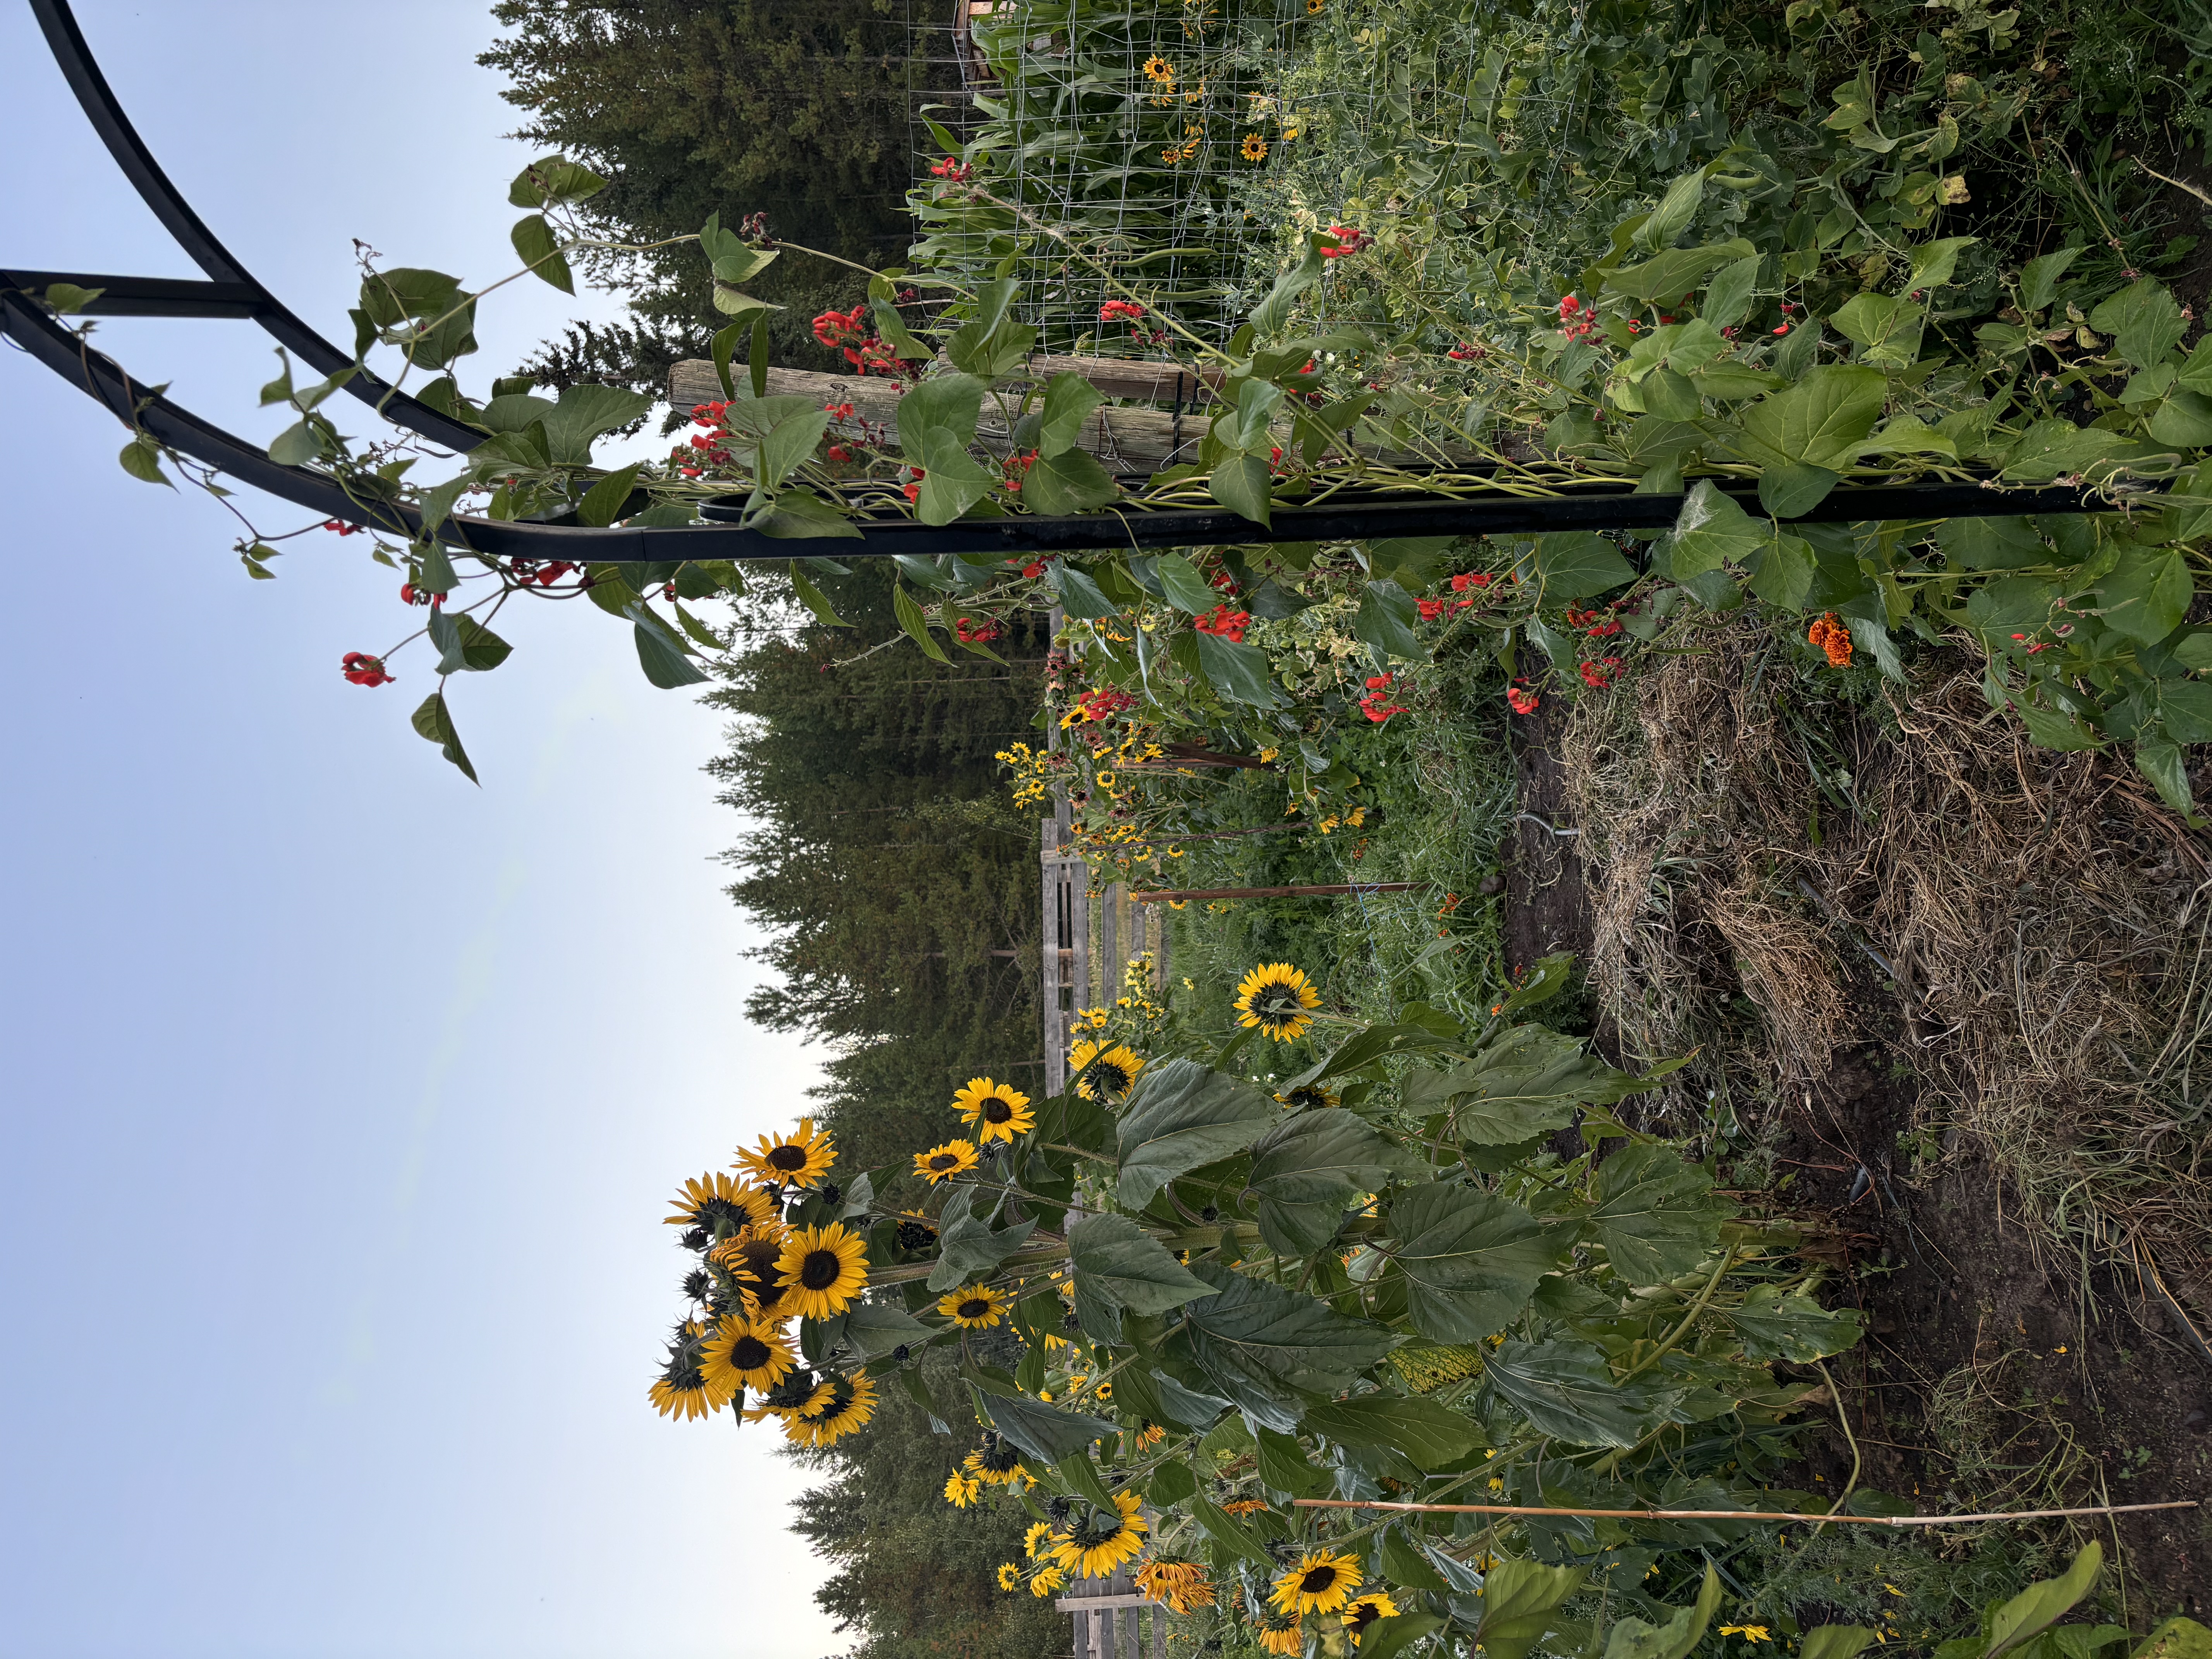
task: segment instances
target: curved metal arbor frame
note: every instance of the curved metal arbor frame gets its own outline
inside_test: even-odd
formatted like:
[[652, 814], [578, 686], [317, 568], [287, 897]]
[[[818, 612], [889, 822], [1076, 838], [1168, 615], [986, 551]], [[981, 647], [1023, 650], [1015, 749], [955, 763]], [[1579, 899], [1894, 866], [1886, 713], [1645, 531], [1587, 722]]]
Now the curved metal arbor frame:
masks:
[[[789, 540], [720, 525], [660, 528], [599, 528], [455, 515], [436, 528], [439, 538], [483, 555], [578, 562], [783, 559], [814, 552], [868, 556], [984, 553], [1026, 556], [1091, 550], [1671, 527], [1683, 497], [1595, 484], [1547, 496], [1370, 498], [1308, 508], [1280, 502], [1272, 528], [1222, 509], [1128, 510], [1070, 517], [1012, 516], [934, 527], [900, 520], [860, 525], [860, 538]], [[119, 169], [208, 280], [142, 278], [80, 272], [0, 269], [0, 331], [131, 426], [220, 472], [331, 519], [411, 538], [422, 533], [421, 515], [401, 504], [363, 501], [328, 474], [277, 463], [258, 448], [137, 383], [119, 364], [57, 324], [39, 297], [54, 282], [105, 290], [87, 314], [253, 319], [302, 362], [327, 376], [355, 362], [294, 314], [228, 252], [167, 177], [124, 112], [64, 0], [29, 0], [56, 61]], [[2002, 489], [1975, 483], [1931, 483], [1835, 489], [1803, 521], [1844, 522], [2100, 511], [2104, 504], [2080, 488]], [[461, 453], [476, 447], [486, 436], [363, 372], [343, 388], [392, 422]], [[1729, 490], [1760, 514], [1751, 489]]]

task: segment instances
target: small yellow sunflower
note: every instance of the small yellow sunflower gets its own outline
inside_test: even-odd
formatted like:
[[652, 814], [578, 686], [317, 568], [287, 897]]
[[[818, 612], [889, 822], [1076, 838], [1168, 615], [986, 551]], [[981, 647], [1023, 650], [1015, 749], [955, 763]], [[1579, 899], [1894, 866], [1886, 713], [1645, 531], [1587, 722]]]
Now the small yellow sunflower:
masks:
[[1173, 66], [1156, 54], [1148, 58], [1141, 68], [1146, 78], [1171, 85], [1174, 80]]
[[787, 1424], [793, 1419], [820, 1417], [836, 1395], [833, 1384], [817, 1376], [811, 1370], [800, 1368], [763, 1393], [757, 1406], [745, 1409], [743, 1415], [747, 1422], [757, 1422], [771, 1415]]
[[915, 1173], [922, 1176], [933, 1185], [975, 1167], [978, 1160], [975, 1146], [965, 1139], [955, 1139], [924, 1152], [915, 1154], [914, 1159]]
[[1107, 1577], [1141, 1552], [1148, 1525], [1139, 1515], [1140, 1500], [1136, 1493], [1126, 1490], [1114, 1495], [1115, 1510], [1091, 1509], [1062, 1532], [1054, 1533], [1053, 1555], [1060, 1567], [1078, 1577]]
[[1024, 1538], [1024, 1554], [1032, 1560], [1038, 1558], [1040, 1547], [1051, 1536], [1052, 1529], [1048, 1522], [1039, 1522], [1033, 1524], [1026, 1532]]
[[778, 1218], [778, 1208], [763, 1190], [738, 1182], [725, 1173], [711, 1172], [685, 1182], [684, 1190], [671, 1200], [674, 1212], [664, 1218], [666, 1224], [705, 1230], [713, 1238], [724, 1238], [747, 1227], [773, 1224]]
[[943, 1489], [943, 1494], [946, 1500], [956, 1507], [964, 1509], [977, 1499], [981, 1492], [982, 1483], [977, 1479], [957, 1470], [949, 1475]]
[[1172, 1613], [1184, 1615], [1198, 1607], [1215, 1606], [1216, 1594], [1205, 1567], [1197, 1562], [1154, 1559], [1139, 1566], [1133, 1579], [1138, 1590], [1156, 1601], [1166, 1602]]
[[661, 1415], [687, 1419], [705, 1418], [727, 1403], [735, 1389], [708, 1378], [702, 1365], [702, 1348], [705, 1333], [699, 1322], [686, 1320], [671, 1340], [662, 1373], [649, 1388], [648, 1397]]
[[788, 1336], [773, 1322], [757, 1322], [738, 1316], [724, 1315], [702, 1348], [702, 1371], [709, 1381], [720, 1382], [733, 1395], [739, 1387], [750, 1387], [757, 1392], [769, 1390], [793, 1370], [797, 1361]]
[[1021, 1581], [1020, 1569], [1014, 1563], [1007, 1562], [1000, 1565], [996, 1571], [996, 1579], [1001, 1591], [1012, 1592], [1018, 1587]]
[[976, 1142], [984, 1146], [997, 1139], [1012, 1142], [1017, 1136], [1030, 1132], [1035, 1127], [1035, 1114], [1030, 1110], [1030, 1097], [1007, 1085], [996, 1083], [989, 1077], [977, 1077], [956, 1094], [953, 1104], [964, 1123], [975, 1132]]
[[937, 1305], [937, 1311], [951, 1320], [963, 1329], [986, 1329], [996, 1325], [1005, 1317], [1010, 1299], [1005, 1291], [994, 1288], [972, 1286], [957, 1290], [944, 1297]]
[[1357, 1557], [1334, 1554], [1325, 1550], [1303, 1553], [1297, 1565], [1276, 1577], [1271, 1598], [1284, 1617], [1300, 1618], [1309, 1613], [1332, 1613], [1344, 1607], [1364, 1577]]
[[1020, 1452], [1011, 1443], [995, 1436], [988, 1436], [984, 1448], [967, 1455], [962, 1466], [969, 1474], [989, 1486], [1027, 1486], [1032, 1480], [1020, 1458]]
[[1307, 1084], [1273, 1095], [1274, 1099], [1288, 1110], [1319, 1109], [1335, 1107], [1339, 1103], [1340, 1096], [1316, 1084]]
[[1302, 1623], [1295, 1619], [1285, 1622], [1263, 1618], [1259, 1632], [1261, 1646], [1269, 1654], [1279, 1656], [1296, 1656], [1303, 1651], [1304, 1639]]
[[1240, 153], [1246, 161], [1257, 161], [1263, 160], [1268, 153], [1268, 146], [1260, 135], [1255, 132], [1247, 134], [1240, 147]]
[[1066, 1583], [1066, 1571], [1058, 1565], [1048, 1565], [1042, 1568], [1030, 1577], [1030, 1587], [1032, 1595], [1041, 1599], [1048, 1596]]
[[787, 1417], [785, 1422], [787, 1434], [799, 1443], [816, 1448], [825, 1447], [866, 1424], [872, 1418], [878, 1400], [873, 1387], [864, 1372], [855, 1372], [848, 1379], [841, 1379], [830, 1400], [813, 1417]]
[[829, 1318], [842, 1311], [858, 1296], [866, 1282], [866, 1242], [836, 1222], [824, 1227], [793, 1229], [787, 1234], [776, 1266], [777, 1280], [787, 1290], [778, 1311], [817, 1319]]
[[811, 1117], [803, 1117], [793, 1134], [783, 1137], [761, 1136], [758, 1147], [751, 1152], [739, 1148], [736, 1166], [763, 1182], [787, 1185], [806, 1185], [830, 1170], [835, 1160], [834, 1143], [830, 1134], [816, 1133]]
[[1240, 1024], [1260, 1031], [1273, 1041], [1288, 1042], [1301, 1036], [1312, 1023], [1311, 1011], [1320, 1006], [1319, 995], [1303, 970], [1285, 963], [1256, 966], [1240, 982], [1235, 1003]]
[[1360, 1597], [1347, 1605], [1342, 1613], [1343, 1621], [1354, 1645], [1358, 1645], [1366, 1628], [1380, 1619], [1399, 1616], [1400, 1610], [1387, 1592], [1375, 1591]]
[[1119, 1101], [1127, 1096], [1146, 1061], [1123, 1044], [1109, 1045], [1087, 1038], [1074, 1044], [1069, 1057], [1069, 1071], [1079, 1077], [1076, 1088], [1084, 1097], [1094, 1100]]

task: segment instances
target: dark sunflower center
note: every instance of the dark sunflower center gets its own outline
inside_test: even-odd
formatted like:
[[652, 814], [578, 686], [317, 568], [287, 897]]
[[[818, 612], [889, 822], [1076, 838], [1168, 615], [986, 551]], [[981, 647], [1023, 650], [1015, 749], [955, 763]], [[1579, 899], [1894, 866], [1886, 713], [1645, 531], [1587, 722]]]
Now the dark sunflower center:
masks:
[[755, 1301], [763, 1313], [770, 1312], [779, 1304], [787, 1288], [778, 1282], [770, 1279], [761, 1283], [753, 1288]]
[[794, 1172], [804, 1169], [809, 1160], [806, 1150], [796, 1145], [785, 1144], [778, 1146], [769, 1153], [765, 1161], [777, 1170], [786, 1172]]
[[1255, 1012], [1277, 1018], [1291, 1016], [1302, 1012], [1295, 988], [1277, 983], [1263, 988], [1254, 998]]
[[957, 1310], [957, 1316], [963, 1319], [976, 1319], [983, 1317], [991, 1311], [992, 1304], [985, 1299], [978, 1297], [968, 1299], [960, 1304]]
[[757, 1241], [744, 1247], [743, 1255], [745, 1271], [757, 1279], [773, 1278], [774, 1265], [781, 1254], [780, 1246], [770, 1241]]
[[830, 1250], [813, 1250], [803, 1258], [799, 1274], [799, 1283], [808, 1291], [820, 1291], [827, 1289], [836, 1282], [842, 1272], [842, 1260], [836, 1252]]
[[1111, 1060], [1102, 1060], [1092, 1062], [1091, 1075], [1094, 1082], [1107, 1091], [1117, 1095], [1126, 1092], [1131, 1081], [1128, 1073], [1119, 1064]]
[[1367, 1625], [1374, 1621], [1381, 1614], [1379, 1607], [1370, 1602], [1364, 1602], [1358, 1605], [1351, 1613], [1349, 1627], [1355, 1633], [1362, 1633]]
[[1300, 1577], [1299, 1587], [1301, 1593], [1308, 1595], [1320, 1595], [1327, 1593], [1335, 1583], [1339, 1571], [1334, 1566], [1325, 1565], [1309, 1570]]
[[1101, 1511], [1094, 1510], [1073, 1528], [1071, 1540], [1081, 1547], [1097, 1547], [1112, 1540], [1121, 1533], [1123, 1518], [1118, 1514], [1109, 1516]]
[[818, 1426], [826, 1426], [834, 1423], [848, 1413], [852, 1404], [851, 1397], [848, 1396], [834, 1397], [815, 1420]]
[[993, 1096], [983, 1103], [982, 1115], [984, 1121], [993, 1124], [1002, 1124], [1010, 1121], [1014, 1113], [1011, 1105], [1003, 1097]]
[[948, 1152], [936, 1154], [928, 1160], [929, 1168], [937, 1170], [947, 1170], [957, 1167], [959, 1161], [958, 1154]]
[[731, 1359], [734, 1368], [744, 1370], [755, 1370], [767, 1365], [773, 1358], [774, 1351], [757, 1337], [748, 1334], [738, 1339], [732, 1348]]

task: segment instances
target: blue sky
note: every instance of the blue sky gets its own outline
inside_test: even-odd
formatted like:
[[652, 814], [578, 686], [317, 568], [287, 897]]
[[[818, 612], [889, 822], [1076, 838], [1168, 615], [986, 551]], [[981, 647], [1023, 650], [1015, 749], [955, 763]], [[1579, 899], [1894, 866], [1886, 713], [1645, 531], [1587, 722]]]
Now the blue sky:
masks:
[[[380, 691], [343, 684], [339, 654], [384, 647], [406, 629], [396, 579], [351, 538], [301, 538], [270, 583], [247, 580], [213, 503], [127, 479], [112, 419], [24, 357], [0, 349], [0, 520], [14, 582], [4, 611], [4, 996], [0, 998], [0, 1274], [10, 1327], [0, 1382], [0, 1652], [66, 1658], [710, 1655], [812, 1659], [843, 1645], [810, 1601], [823, 1571], [784, 1527], [799, 1480], [764, 1431], [663, 1422], [643, 1399], [682, 1262], [660, 1218], [673, 1188], [802, 1109], [814, 1057], [742, 1019], [756, 935], [720, 891], [736, 820], [699, 769], [717, 749], [717, 716], [641, 678], [625, 627], [551, 605], [514, 629], [508, 665], [459, 689], [454, 709], [485, 787], [472, 788], [406, 726], [428, 681], [419, 660]], [[220, 238], [313, 325], [343, 337], [354, 238], [478, 283], [508, 269], [507, 181], [530, 158], [477, 54], [494, 31], [479, 4], [82, 3], [80, 21], [143, 133]], [[11, 169], [0, 258], [16, 265], [197, 276], [105, 161], [21, 6], [0, 7], [0, 99], [36, 154]], [[112, 319], [98, 343], [198, 411], [265, 441], [279, 424], [252, 398], [276, 361], [250, 324]], [[480, 321], [479, 376], [503, 372], [562, 315], [613, 307], [518, 283]], [[265, 528], [295, 527], [297, 510], [246, 498]]]

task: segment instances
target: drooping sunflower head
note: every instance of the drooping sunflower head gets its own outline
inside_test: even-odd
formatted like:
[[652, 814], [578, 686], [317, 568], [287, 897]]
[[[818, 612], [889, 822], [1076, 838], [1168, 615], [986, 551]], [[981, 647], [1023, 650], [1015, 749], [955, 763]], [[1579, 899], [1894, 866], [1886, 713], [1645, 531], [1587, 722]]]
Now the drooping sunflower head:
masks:
[[987, 1435], [984, 1445], [979, 1450], [968, 1454], [963, 1466], [986, 1483], [993, 1485], [1024, 1485], [1029, 1480], [1018, 1448], [994, 1435]]
[[963, 1329], [986, 1329], [996, 1325], [1004, 1318], [1010, 1301], [1006, 1291], [983, 1286], [971, 1286], [957, 1290], [943, 1297], [937, 1305], [937, 1311], [952, 1320], [956, 1325]]
[[725, 1315], [703, 1344], [702, 1372], [709, 1381], [721, 1382], [732, 1395], [739, 1387], [750, 1387], [758, 1393], [771, 1389], [793, 1370], [796, 1361], [789, 1337], [775, 1323], [752, 1321], [738, 1315]]
[[1075, 1042], [1069, 1056], [1069, 1071], [1078, 1076], [1077, 1091], [1085, 1098], [1103, 1102], [1118, 1102], [1127, 1097], [1146, 1061], [1125, 1045], [1103, 1043], [1089, 1038]]
[[787, 1319], [793, 1310], [787, 1300], [788, 1292], [777, 1276], [777, 1264], [784, 1249], [787, 1230], [779, 1222], [765, 1227], [750, 1228], [714, 1247], [708, 1257], [710, 1263], [726, 1269], [738, 1289], [744, 1310], [754, 1319], [764, 1321]]
[[1000, 1564], [996, 1572], [996, 1580], [1000, 1589], [1006, 1592], [1012, 1592], [1020, 1585], [1022, 1573], [1017, 1565], [1012, 1562]]
[[1340, 1098], [1336, 1093], [1315, 1084], [1305, 1084], [1275, 1094], [1273, 1097], [1283, 1107], [1292, 1111], [1322, 1109], [1337, 1106]]
[[988, 1077], [977, 1077], [957, 1092], [953, 1103], [965, 1124], [975, 1131], [977, 1142], [985, 1146], [998, 1139], [1011, 1142], [1018, 1136], [1030, 1132], [1036, 1124], [1029, 1097], [1008, 1085], [997, 1083]]
[[706, 1376], [702, 1364], [703, 1328], [694, 1320], [682, 1322], [670, 1343], [662, 1373], [649, 1388], [648, 1397], [660, 1414], [690, 1419], [706, 1417], [726, 1404], [735, 1390]]
[[758, 1420], [762, 1416], [775, 1415], [786, 1419], [818, 1416], [834, 1399], [835, 1389], [810, 1369], [802, 1366], [791, 1372], [762, 1395], [759, 1405], [746, 1413], [747, 1420]]
[[1380, 1619], [1399, 1616], [1400, 1610], [1387, 1592], [1375, 1591], [1358, 1598], [1346, 1606], [1342, 1616], [1346, 1628], [1356, 1646], [1367, 1627]]
[[672, 1213], [664, 1218], [666, 1224], [703, 1231], [709, 1240], [726, 1239], [749, 1226], [765, 1225], [777, 1219], [777, 1206], [761, 1188], [736, 1181], [725, 1172], [711, 1172], [685, 1182], [684, 1189], [672, 1200]]
[[1115, 1507], [1111, 1510], [1091, 1506], [1073, 1515], [1065, 1533], [1054, 1534], [1054, 1559], [1066, 1571], [1079, 1577], [1106, 1577], [1141, 1552], [1148, 1525], [1139, 1513], [1141, 1499], [1133, 1492], [1114, 1493]]
[[1275, 1042], [1291, 1042], [1303, 1034], [1312, 1023], [1311, 1011], [1319, 1006], [1321, 998], [1303, 970], [1289, 963], [1280, 963], [1255, 966], [1240, 983], [1234, 1006], [1242, 1025], [1259, 1031]]
[[946, 1500], [956, 1507], [964, 1509], [977, 1500], [983, 1486], [978, 1477], [957, 1470], [949, 1475], [943, 1489], [943, 1494]]
[[965, 1139], [955, 1139], [924, 1152], [915, 1154], [915, 1173], [923, 1176], [933, 1185], [975, 1167], [978, 1160], [975, 1146]]
[[1066, 1583], [1066, 1571], [1055, 1564], [1043, 1566], [1032, 1575], [1030, 1580], [1030, 1589], [1033, 1596], [1042, 1599], [1052, 1595]]
[[1333, 1613], [1344, 1607], [1360, 1583], [1364, 1572], [1356, 1556], [1336, 1554], [1326, 1550], [1304, 1552], [1297, 1565], [1276, 1577], [1271, 1599], [1285, 1617], [1301, 1618], [1308, 1613]]
[[789, 1136], [762, 1136], [756, 1150], [738, 1149], [737, 1166], [763, 1182], [787, 1186], [807, 1186], [829, 1170], [836, 1160], [833, 1139], [828, 1133], [816, 1132], [811, 1116], [800, 1119], [796, 1129]]
[[1025, 1555], [1031, 1559], [1037, 1559], [1041, 1548], [1052, 1534], [1053, 1529], [1049, 1522], [1039, 1522], [1033, 1524], [1024, 1535], [1024, 1548]]
[[1304, 1650], [1304, 1636], [1301, 1621], [1296, 1619], [1282, 1620], [1263, 1615], [1257, 1623], [1261, 1646], [1269, 1654], [1284, 1656], [1299, 1655]]
[[794, 1229], [787, 1232], [776, 1265], [777, 1279], [786, 1291], [777, 1311], [816, 1319], [828, 1318], [843, 1311], [860, 1293], [866, 1280], [866, 1243], [837, 1222], [824, 1226]]
[[872, 1418], [878, 1400], [874, 1389], [864, 1371], [836, 1380], [830, 1400], [811, 1417], [793, 1417], [786, 1419], [786, 1431], [793, 1439], [810, 1447], [824, 1447], [865, 1425]]
[[1136, 1572], [1134, 1581], [1139, 1590], [1155, 1600], [1166, 1601], [1171, 1612], [1181, 1614], [1215, 1604], [1216, 1593], [1205, 1566], [1194, 1561], [1155, 1559], [1146, 1562]]
[[939, 1236], [937, 1229], [929, 1218], [919, 1212], [905, 1212], [897, 1218], [895, 1232], [895, 1242], [898, 1249], [909, 1251], [925, 1249], [935, 1244]]

